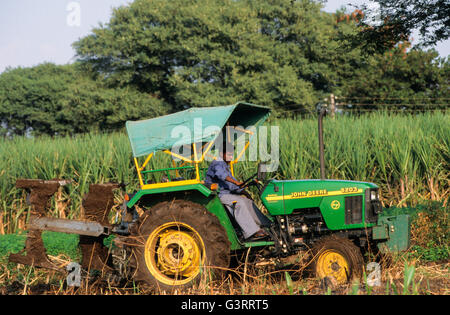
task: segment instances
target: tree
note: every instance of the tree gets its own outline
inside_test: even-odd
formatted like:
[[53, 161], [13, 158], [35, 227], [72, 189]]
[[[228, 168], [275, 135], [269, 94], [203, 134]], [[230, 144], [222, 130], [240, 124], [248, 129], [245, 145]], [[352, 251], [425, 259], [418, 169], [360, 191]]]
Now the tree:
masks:
[[123, 128], [126, 120], [141, 119], [142, 115], [149, 117], [157, 116], [165, 113], [163, 102], [155, 97], [137, 91], [130, 87], [115, 89], [105, 87], [102, 82], [95, 80], [86, 73], [79, 71], [77, 64], [71, 65], [59, 66], [49, 63], [45, 63], [35, 67], [10, 69], [0, 75], [0, 119], [2, 134], [19, 135], [38, 135], [42, 134], [55, 135], [63, 135], [87, 132], [95, 130], [102, 131], [108, 131]]
[[398, 105], [398, 109], [419, 110], [442, 108], [447, 108], [450, 91], [448, 90], [450, 67], [449, 59], [440, 58], [435, 50], [425, 51], [414, 49], [408, 52], [400, 47], [396, 47], [383, 54], [379, 54], [368, 58], [368, 66], [357, 70], [352, 78], [345, 81], [343, 86], [344, 96], [353, 103], [361, 103], [365, 105], [364, 109], [384, 108], [385, 105]]
[[364, 33], [366, 29], [360, 26], [365, 14], [362, 10], [357, 9], [351, 13], [344, 10], [338, 10], [334, 15], [337, 22], [337, 35], [339, 39], [335, 48], [338, 53], [332, 55], [334, 62], [328, 62], [335, 65], [332, 70], [335, 75], [333, 94], [346, 97], [348, 102], [365, 104], [365, 109], [378, 109], [382, 105], [399, 105], [399, 108], [413, 109], [442, 108], [447, 102], [450, 93], [448, 89], [450, 64], [448, 58], [440, 58], [438, 53], [433, 50], [424, 51], [417, 47], [410, 49], [411, 43], [403, 37], [397, 38], [387, 45], [384, 39], [377, 42], [372, 42], [373, 38], [369, 41], [355, 45], [353, 41], [356, 38], [360, 40], [361, 32]]
[[321, 5], [311, 1], [273, 0], [269, 1], [231, 0], [201, 0], [197, 1], [175, 0], [136, 0], [128, 6], [115, 9], [110, 22], [94, 29], [92, 34], [79, 40], [74, 45], [81, 63], [91, 68], [113, 85], [120, 86], [131, 85], [142, 91], [156, 95], [172, 106], [172, 111], [192, 106], [208, 106], [229, 104], [241, 100], [269, 106], [283, 110], [292, 108], [312, 110], [316, 100], [333, 89], [335, 77], [333, 73], [333, 56], [339, 53], [335, 48], [339, 45], [333, 38], [336, 33], [336, 24], [331, 15], [321, 11]]
[[394, 47], [399, 41], [407, 40], [411, 35], [414, 30], [419, 30], [421, 37], [420, 46], [430, 46], [449, 38], [450, 22], [450, 2], [446, 0], [372, 0], [370, 1], [379, 5], [380, 10], [369, 9], [367, 5], [360, 6], [360, 9], [365, 12], [365, 19], [361, 21], [361, 26], [364, 28], [357, 40], [361, 41], [368, 46], [380, 51]]

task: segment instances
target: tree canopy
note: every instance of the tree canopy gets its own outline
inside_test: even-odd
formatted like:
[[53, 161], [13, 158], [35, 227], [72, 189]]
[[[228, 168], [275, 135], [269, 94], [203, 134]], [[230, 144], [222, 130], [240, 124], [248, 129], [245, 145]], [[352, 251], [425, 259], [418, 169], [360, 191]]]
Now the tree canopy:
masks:
[[449, 38], [450, 22], [450, 2], [446, 0], [369, 0], [373, 3], [378, 4], [379, 9], [370, 9], [367, 4], [361, 5], [360, 9], [366, 12], [365, 17], [361, 22], [365, 27], [359, 38], [367, 44], [381, 44], [385, 47], [391, 47], [399, 41], [404, 40], [410, 37], [414, 30], [418, 30], [421, 36], [419, 43], [420, 46], [430, 46]]
[[435, 51], [407, 50], [409, 42], [399, 38], [389, 49], [368, 55], [363, 47], [352, 45], [351, 39], [365, 30], [361, 23], [364, 13], [360, 11], [349, 13], [342, 9], [333, 14], [324, 12], [320, 3], [309, 0], [266, 0], [262, 1], [240, 0], [136, 0], [130, 4], [114, 9], [110, 21], [93, 29], [91, 33], [73, 44], [77, 54], [77, 62], [72, 65], [60, 66], [45, 64], [30, 68], [11, 69], [0, 75], [0, 121], [4, 130], [14, 134], [24, 134], [31, 131], [35, 134], [72, 134], [94, 130], [114, 130], [123, 127], [126, 120], [148, 118], [194, 106], [208, 106], [225, 105], [243, 101], [269, 106], [279, 112], [294, 110], [313, 112], [317, 102], [332, 93], [349, 97], [448, 98], [449, 63], [447, 59], [440, 58]]
[[11, 69], [6, 71], [0, 75], [0, 122], [3, 127], [3, 133], [22, 135], [33, 134], [63, 135], [81, 133], [96, 130], [100, 131], [118, 129], [122, 128], [124, 122], [128, 119], [139, 119], [142, 115], [153, 116], [165, 113], [161, 100], [137, 91], [131, 87], [117, 89], [105, 87], [101, 82], [76, 69], [77, 65], [58, 66], [50, 63], [46, 63], [35, 67]]
[[[312, 105], [317, 95], [312, 84], [319, 83], [326, 84], [326, 69], [317, 64], [332, 33], [332, 18], [322, 13], [319, 5], [309, 1], [254, 1], [208, 0], [193, 1], [177, 0], [170, 1], [158, 0], [154, 1], [136, 0], [129, 6], [116, 9], [109, 23], [93, 30], [93, 34], [82, 39], [74, 44], [81, 62], [88, 64], [97, 72], [107, 77], [108, 81], [119, 86], [132, 85], [143, 91], [156, 94], [177, 109], [189, 106], [208, 106], [228, 104], [242, 100], [264, 105], [284, 107], [293, 104]], [[327, 28], [330, 32], [320, 30]]]

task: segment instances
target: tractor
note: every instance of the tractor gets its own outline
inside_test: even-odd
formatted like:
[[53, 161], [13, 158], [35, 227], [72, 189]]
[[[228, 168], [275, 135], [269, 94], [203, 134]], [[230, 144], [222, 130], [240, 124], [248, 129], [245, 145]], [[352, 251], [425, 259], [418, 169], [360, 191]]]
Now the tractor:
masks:
[[[260, 161], [256, 173], [244, 181], [243, 187], [256, 187], [253, 197], [272, 224], [267, 229], [269, 236], [261, 240], [245, 240], [230, 210], [219, 200], [217, 184], [206, 185], [204, 179], [209, 159], [215, 158], [213, 152], [219, 138], [227, 137], [236, 142], [240, 139], [245, 139], [243, 147], [235, 152], [234, 160], [230, 162], [231, 173], [247, 149], [257, 128], [263, 125], [270, 113], [270, 108], [242, 102], [227, 106], [192, 108], [172, 114], [151, 119], [127, 122], [126, 126], [140, 189], [125, 194], [120, 223], [111, 224], [105, 219], [112, 203], [112, 189], [125, 189], [124, 185], [110, 183], [93, 185], [83, 204], [88, 220], [75, 220], [48, 218], [41, 213], [30, 217], [28, 228], [34, 233], [34, 242], [42, 248], [39, 237], [42, 230], [80, 234], [80, 245], [88, 249], [82, 264], [84, 268], [106, 269], [122, 278], [129, 278], [161, 290], [182, 289], [192, 286], [206, 274], [219, 278], [229, 269], [231, 258], [243, 254], [257, 265], [271, 264], [279, 266], [298, 257], [307, 257], [308, 268], [320, 279], [330, 279], [341, 285], [362, 277], [364, 269], [364, 253], [369, 248], [375, 248], [382, 253], [406, 250], [409, 246], [410, 234], [410, 220], [407, 215], [381, 216], [382, 206], [379, 197], [379, 187], [373, 183], [357, 181], [326, 179], [323, 149], [323, 117], [326, 113], [326, 107], [320, 108], [318, 118], [320, 171], [321, 179], [280, 180], [268, 177]], [[10, 260], [50, 268], [51, 264], [41, 251], [35, 251], [33, 257], [11, 255]], [[32, 196], [37, 182], [22, 180], [22, 187], [30, 191]], [[113, 236], [114, 250], [105, 249], [102, 240]], [[164, 168], [151, 167], [156, 158], [171, 164]], [[31, 241], [27, 241], [27, 254], [33, 255]], [[56, 187], [62, 182], [55, 180], [47, 183]]]

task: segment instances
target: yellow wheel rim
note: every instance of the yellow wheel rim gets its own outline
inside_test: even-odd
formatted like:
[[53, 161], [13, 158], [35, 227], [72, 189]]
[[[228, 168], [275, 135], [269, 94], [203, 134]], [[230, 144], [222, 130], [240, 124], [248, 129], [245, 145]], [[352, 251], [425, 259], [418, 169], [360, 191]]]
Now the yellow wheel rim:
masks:
[[335, 251], [331, 250], [324, 250], [319, 256], [317, 260], [316, 269], [317, 273], [320, 278], [329, 277], [334, 277], [336, 281], [340, 284], [345, 284], [348, 280], [349, 270], [349, 266], [347, 260], [339, 253]]
[[149, 236], [146, 241], [144, 254], [146, 265], [151, 274], [159, 281], [165, 284], [172, 285], [182, 285], [191, 281], [199, 274], [201, 266], [204, 264], [205, 254], [205, 249], [204, 244], [199, 234], [190, 226], [186, 224], [178, 222], [171, 222], [163, 225], [154, 230]]

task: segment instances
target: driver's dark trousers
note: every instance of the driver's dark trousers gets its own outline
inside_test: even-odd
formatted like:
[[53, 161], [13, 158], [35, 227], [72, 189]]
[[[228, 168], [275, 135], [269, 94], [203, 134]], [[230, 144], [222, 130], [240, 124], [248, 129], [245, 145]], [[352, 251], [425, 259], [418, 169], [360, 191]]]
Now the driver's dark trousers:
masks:
[[244, 238], [247, 239], [260, 230], [262, 226], [270, 226], [270, 220], [266, 217], [260, 211], [256, 206], [253, 201], [241, 195], [231, 194], [220, 194], [219, 197], [221, 201], [230, 211], [241, 228]]

